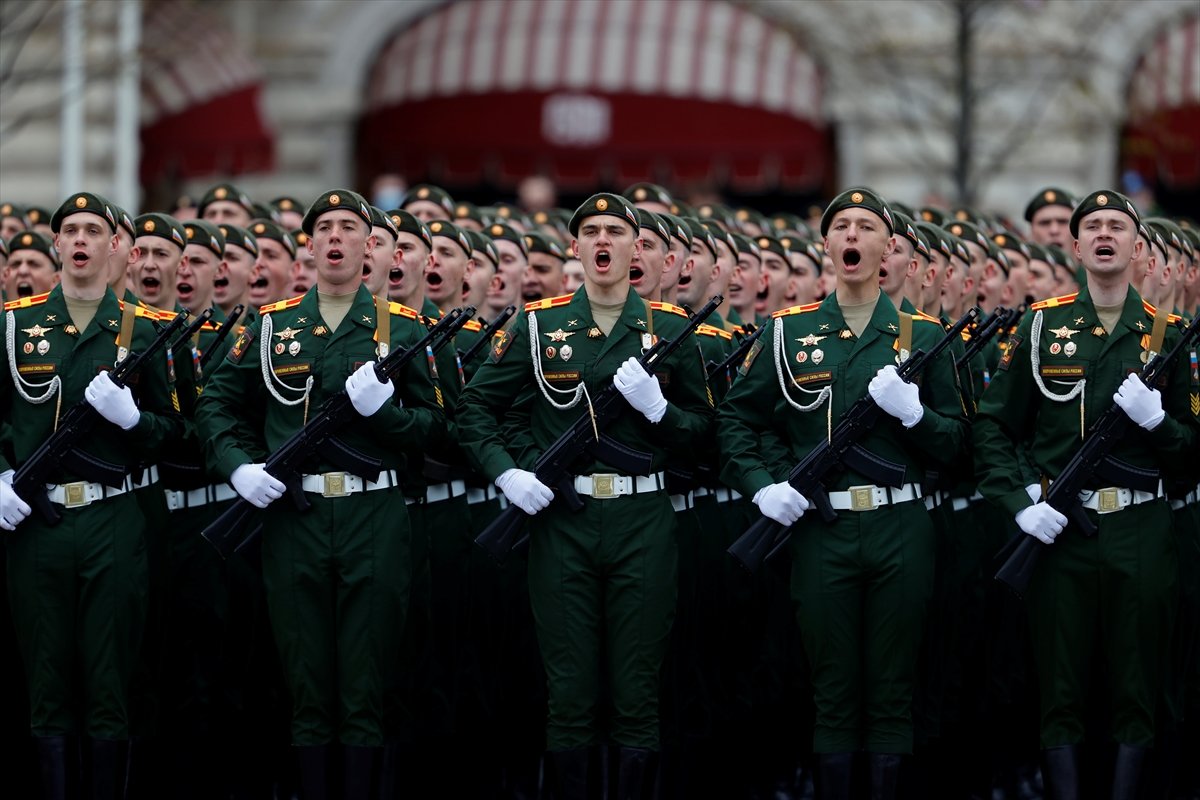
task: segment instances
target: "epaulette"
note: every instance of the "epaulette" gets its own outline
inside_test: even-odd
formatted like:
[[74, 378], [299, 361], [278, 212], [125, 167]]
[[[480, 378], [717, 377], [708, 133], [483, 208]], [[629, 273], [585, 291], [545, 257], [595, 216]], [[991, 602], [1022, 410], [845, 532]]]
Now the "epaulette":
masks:
[[[1145, 312], [1152, 317], [1157, 314], [1157, 308], [1147, 301], [1143, 300], [1143, 307]], [[1168, 320], [1169, 324], [1174, 324], [1182, 319], [1182, 317], [1173, 313], [1168, 315]]]
[[965, 329], [960, 332], [961, 339], [965, 342], [970, 342], [972, 338], [971, 333]]
[[285, 310], [294, 307], [300, 303], [305, 295], [301, 295], [291, 298], [279, 301], [275, 303], [263, 305], [259, 309], [260, 315]]
[[570, 303], [574, 296], [573, 294], [568, 294], [526, 303], [524, 309], [527, 312], [541, 310], [566, 305]]
[[4, 311], [10, 311], [29, 307], [43, 303], [48, 299], [50, 292], [40, 294], [18, 299], [4, 303]]
[[469, 320], [464, 324], [463, 329], [473, 332], [479, 332], [483, 330], [483, 325], [475, 320]]
[[935, 323], [941, 326], [941, 320], [937, 318], [919, 311], [911, 316], [915, 319], [918, 319], [923, 321]]
[[[140, 303], [134, 306], [135, 312], [135, 317], [145, 318], [157, 322], [170, 321], [174, 319], [176, 315], [174, 311], [167, 311], [147, 306]], [[123, 311], [125, 307], [125, 303], [124, 299], [118, 298], [119, 307]]]
[[1030, 310], [1040, 310], [1069, 304], [1073, 303], [1079, 293], [1072, 293], [1064, 296], [1052, 298], [1037, 302], [1030, 306]]
[[420, 316], [417, 311], [403, 304], [395, 302], [389, 302], [389, 314], [404, 317], [410, 319], [417, 320]]
[[814, 311], [820, 307], [822, 303], [818, 302], [810, 304], [794, 306], [777, 311], [772, 314], [772, 318], [777, 318]]
[[682, 308], [669, 303], [652, 301], [649, 305], [654, 310], [659, 311], [663, 311], [681, 316], [687, 318], [691, 316]]
[[697, 329], [697, 334], [705, 335], [723, 338], [731, 341], [734, 335], [730, 332], [703, 322]]

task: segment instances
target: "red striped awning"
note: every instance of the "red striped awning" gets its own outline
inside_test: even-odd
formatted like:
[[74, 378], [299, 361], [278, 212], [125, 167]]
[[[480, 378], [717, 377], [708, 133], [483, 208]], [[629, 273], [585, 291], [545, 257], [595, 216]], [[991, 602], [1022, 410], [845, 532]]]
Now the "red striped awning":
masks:
[[178, 0], [148, 6], [144, 23], [141, 83], [141, 137], [142, 147], [141, 180], [146, 184], [165, 175], [182, 178], [217, 174], [230, 175], [269, 170], [273, 164], [274, 139], [263, 119], [260, 103], [263, 70], [219, 17], [205, 12], [202, 5]]
[[739, 6], [723, 0], [461, 0], [438, 9], [397, 34], [382, 50], [368, 78], [366, 112], [359, 130], [360, 180], [385, 170], [450, 184], [485, 179], [507, 185], [532, 172], [544, 171], [575, 187], [649, 179], [670, 182], [707, 179], [748, 189], [768, 186], [808, 187], [820, 184], [829, 167], [828, 144], [821, 106], [822, 70], [794, 36]]
[[1200, 15], [1192, 15], [1164, 30], [1140, 59], [1129, 85], [1128, 100], [1129, 118], [1124, 138], [1125, 169], [1135, 169], [1148, 178], [1157, 178], [1173, 186], [1200, 186]]

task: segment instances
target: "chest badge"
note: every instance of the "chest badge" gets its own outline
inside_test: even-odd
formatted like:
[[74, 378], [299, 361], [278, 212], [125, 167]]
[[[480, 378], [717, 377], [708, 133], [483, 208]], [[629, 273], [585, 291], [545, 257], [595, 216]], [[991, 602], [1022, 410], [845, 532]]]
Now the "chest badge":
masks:
[[32, 342], [26, 341], [23, 346], [23, 352], [27, 355], [34, 353], [34, 346]]
[[328, 329], [323, 325], [318, 325], [312, 329], [312, 334], [315, 336], [322, 337], [328, 335]]
[[39, 341], [36, 348], [39, 355], [45, 355], [49, 352], [50, 348], [50, 341], [43, 339]]
[[301, 342], [294, 340], [288, 345], [288, 354], [294, 357], [300, 353], [301, 349]]
[[811, 347], [816, 345], [827, 336], [818, 336], [811, 333], [803, 337], [795, 340], [804, 347]]
[[853, 333], [848, 329], [843, 329], [838, 334], [840, 339], [847, 340], [853, 338]]
[[1050, 354], [1055, 355], [1059, 354], [1062, 350], [1062, 345], [1058, 342], [1054, 342], [1049, 346], [1049, 350]]
[[43, 328], [38, 324], [36, 324], [30, 328], [22, 329], [22, 332], [31, 338], [37, 338], [44, 337], [45, 333], [49, 332], [52, 328]]
[[819, 323], [819, 329], [823, 331], [828, 330], [829, 328], [829, 324], [825, 323], [821, 323], [820, 325]]
[[1069, 329], [1064, 326], [1057, 329], [1051, 329], [1050, 332], [1054, 334], [1057, 339], [1070, 339], [1074, 334], [1080, 332], [1077, 330]]
[[551, 345], [546, 347], [544, 352], [547, 359], [553, 359], [557, 353], [557, 351], [555, 347]]
[[75, 325], [71, 324], [67, 324], [63, 329], [65, 333], [69, 335], [74, 336], [78, 334], [78, 330]]
[[278, 342], [274, 347], [274, 351], [275, 355], [281, 355], [285, 352], [286, 346], [282, 342]]
[[805, 363], [808, 359], [808, 355], [806, 351], [798, 351], [796, 354], [796, 359], [797, 363]]
[[603, 335], [601, 331], [598, 327], [590, 327], [587, 332], [587, 337], [592, 339], [599, 338]]
[[1083, 326], [1085, 323], [1085, 317], [1075, 318], [1074, 323], [1079, 326]]
[[290, 326], [273, 334], [281, 341], [293, 340], [296, 335], [300, 331], [296, 329], [292, 329]]
[[559, 353], [564, 361], [569, 361], [573, 354], [573, 350], [571, 346], [565, 344], [560, 348]]
[[574, 330], [569, 332], [559, 328], [559, 329], [543, 334], [549, 338], [551, 342], [564, 342], [569, 337], [575, 334]]
[[1145, 326], [1143, 322], [1139, 320], [1136, 324], [1139, 330], [1146, 330]]
[[818, 365], [823, 362], [824, 355], [823, 350], [819, 349], [812, 350], [811, 358], [814, 365]]
[[1077, 345], [1073, 342], [1067, 342], [1064, 346], [1064, 352], [1066, 356], [1070, 357], [1074, 355], [1077, 351]]

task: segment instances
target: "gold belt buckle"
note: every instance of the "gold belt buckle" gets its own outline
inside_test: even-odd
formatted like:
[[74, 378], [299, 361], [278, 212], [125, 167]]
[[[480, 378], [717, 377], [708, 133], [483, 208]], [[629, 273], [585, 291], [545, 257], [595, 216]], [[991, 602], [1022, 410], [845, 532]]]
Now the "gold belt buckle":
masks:
[[323, 474], [323, 485], [322, 496], [329, 498], [336, 497], [343, 497], [348, 495], [346, 484], [346, 472], [330, 472]]
[[87, 482], [80, 481], [63, 485], [64, 493], [64, 507], [69, 508], [75, 508], [89, 505], [91, 501], [87, 496]]
[[850, 510], [855, 511], [864, 511], [875, 510], [877, 506], [873, 484], [864, 486], [855, 486], [849, 487], [851, 505]]
[[612, 498], [617, 496], [615, 480], [618, 477], [614, 474], [592, 474], [592, 494], [593, 498]]
[[1099, 489], [1099, 500], [1097, 513], [1102, 514], [1112, 513], [1121, 510], [1119, 499], [1119, 488], [1111, 488]]

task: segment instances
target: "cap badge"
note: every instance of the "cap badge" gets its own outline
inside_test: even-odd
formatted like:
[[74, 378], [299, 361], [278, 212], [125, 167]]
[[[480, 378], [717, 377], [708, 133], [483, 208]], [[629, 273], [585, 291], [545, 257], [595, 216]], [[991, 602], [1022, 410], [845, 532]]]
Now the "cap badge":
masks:
[[959, 209], [955, 214], [956, 219], [961, 221], [965, 221], [968, 219], [968, 215], [965, 210]]
[[148, 220], [144, 223], [143, 227], [146, 232], [151, 232], [155, 230], [155, 224], [153, 220]]
[[429, 188], [423, 187], [417, 191], [417, 198], [424, 199], [428, 197], [430, 193]]
[[84, 208], [87, 204], [87, 198], [81, 195], [75, 199], [75, 206], [78, 208]]
[[218, 200], [222, 200], [226, 198], [228, 193], [224, 187], [220, 187], [215, 190], [214, 195]]
[[260, 223], [255, 226], [254, 231], [257, 234], [261, 234], [266, 231], [265, 224]]
[[596, 201], [596, 207], [598, 211], [603, 211], [607, 210], [608, 206], [608, 202], [605, 198], [601, 198]]
[[758, 243], [761, 248], [767, 248], [771, 242], [765, 237], [758, 239]]
[[429, 226], [431, 231], [434, 233], [439, 233], [442, 229], [443, 225], [439, 222], [435, 222]]
[[503, 234], [504, 230], [502, 226], [498, 225], [493, 225], [491, 229], [491, 234], [494, 236], [499, 236]]
[[1108, 197], [1102, 194], [1097, 196], [1096, 203], [1101, 206], [1104, 206], [1108, 204]]
[[859, 203], [863, 202], [863, 195], [858, 192], [854, 192], [850, 198], [853, 203]]
[[1056, 192], [1048, 190], [1043, 194], [1044, 199], [1048, 202], [1055, 202], [1056, 198]]
[[328, 199], [329, 204], [335, 206], [340, 204], [341, 200], [340, 196], [336, 193], [330, 195]]
[[635, 191], [634, 196], [636, 201], [644, 201], [647, 195], [645, 188], [639, 188]]
[[33, 238], [31, 234], [25, 234], [21, 241], [23, 245], [29, 245], [33, 243]]

